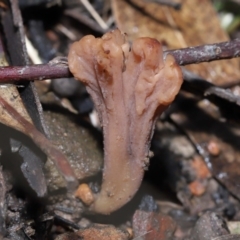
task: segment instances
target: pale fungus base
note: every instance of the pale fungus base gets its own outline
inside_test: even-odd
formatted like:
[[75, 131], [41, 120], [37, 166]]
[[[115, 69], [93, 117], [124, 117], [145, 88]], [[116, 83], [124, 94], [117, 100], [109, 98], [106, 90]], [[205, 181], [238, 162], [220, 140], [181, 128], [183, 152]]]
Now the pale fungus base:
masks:
[[156, 119], [174, 99], [176, 95], [179, 91], [183, 80], [181, 70], [171, 55], [167, 55], [166, 60], [163, 60], [162, 46], [157, 40], [149, 38], [139, 38], [134, 41], [131, 48], [125, 40], [125, 35], [118, 30], [107, 33], [101, 38], [96, 38], [91, 35], [85, 36], [78, 42], [73, 43], [70, 49], [68, 59], [70, 71], [73, 73], [74, 77], [84, 83], [94, 102], [96, 108], [103, 128], [104, 138], [104, 160], [103, 181], [100, 193], [95, 196], [95, 199], [90, 208], [97, 213], [108, 214], [118, 209], [128, 202], [134, 196], [140, 185], [146, 168], [148, 164], [150, 139], [151, 140]]

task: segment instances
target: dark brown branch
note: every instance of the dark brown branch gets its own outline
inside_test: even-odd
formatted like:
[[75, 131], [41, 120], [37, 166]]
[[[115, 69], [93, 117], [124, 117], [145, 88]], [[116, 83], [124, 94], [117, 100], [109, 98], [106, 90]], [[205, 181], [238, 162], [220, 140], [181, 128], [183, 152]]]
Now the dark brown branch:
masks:
[[171, 0], [144, 0], [147, 2], [154, 2], [162, 5], [166, 5], [166, 6], [174, 8], [176, 10], [180, 10], [181, 8], [181, 3], [176, 2]]
[[165, 51], [166, 54], [169, 53], [174, 56], [179, 65], [183, 65], [194, 64], [204, 62], [208, 62], [218, 60], [235, 58], [240, 56], [240, 39], [236, 39], [228, 42], [223, 42], [221, 43], [204, 45], [195, 47], [191, 47], [177, 50], [173, 50]]
[[[240, 39], [236, 39], [231, 41], [214, 44], [205, 45], [175, 50], [169, 50], [164, 52], [164, 54], [172, 54], [175, 58], [178, 64], [184, 66], [182, 65], [194, 64], [204, 62], [208, 62], [217, 60], [234, 58], [240, 56]], [[63, 64], [63, 62], [59, 61], [56, 63], [52, 64], [52, 60], [51, 63], [45, 64], [25, 66], [26, 67], [0, 67], [0, 83], [11, 83], [20, 81], [25, 80], [29, 81], [36, 80], [41, 80], [58, 78], [73, 77], [69, 71], [67, 64]]]
[[240, 100], [239, 96], [234, 95], [230, 90], [221, 88], [216, 86], [213, 84], [190, 72], [185, 69], [182, 69], [183, 73], [184, 81], [181, 89], [188, 92], [200, 97], [200, 99], [205, 98], [209, 100], [217, 106], [218, 106], [223, 116], [227, 119], [233, 120], [234, 121], [239, 122], [240, 117]]
[[23, 66], [20, 66], [0, 67], [0, 83], [13, 83], [21, 81], [26, 81], [52, 79], [58, 78], [71, 77], [72, 76], [68, 68], [68, 66], [62, 66], [62, 64], [57, 64], [53, 65], [49, 64], [39, 64], [37, 65], [32, 65], [21, 67]]

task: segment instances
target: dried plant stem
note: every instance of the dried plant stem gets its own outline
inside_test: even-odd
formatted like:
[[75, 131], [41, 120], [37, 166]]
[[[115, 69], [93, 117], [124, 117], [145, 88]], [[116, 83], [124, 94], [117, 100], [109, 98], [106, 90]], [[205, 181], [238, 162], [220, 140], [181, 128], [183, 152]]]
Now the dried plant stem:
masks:
[[89, 2], [88, 0], [80, 0], [80, 1], [85, 7], [96, 21], [100, 26], [101, 28], [105, 30], [109, 28], [108, 27], [106, 24], [97, 12], [92, 6]]
[[153, 2], [163, 5], [167, 5], [165, 6], [171, 7], [177, 10], [179, 10], [181, 7], [181, 3], [170, 0], [144, 0], [147, 2]]
[[68, 66], [63, 66], [60, 64], [53, 65], [49, 64], [39, 64], [35, 65], [23, 66], [18, 66], [0, 67], [0, 83], [14, 83], [23, 81], [41, 80], [50, 79], [61, 78], [70, 77], [72, 76], [68, 68]]
[[[207, 62], [224, 59], [228, 59], [235, 58], [240, 56], [240, 39], [236, 39], [231, 41], [214, 44], [202, 45], [203, 46], [192, 47], [175, 50], [169, 50], [164, 52], [165, 55], [170, 54], [174, 56], [178, 64], [184, 66], [182, 65], [194, 64], [203, 62]], [[21, 67], [17, 66], [5, 67], [0, 67], [0, 83], [13, 83], [23, 81], [41, 80], [59, 78], [72, 77], [67, 65], [63, 65], [61, 61], [59, 63], [53, 64], [46, 64], [32, 65]]]
[[218, 60], [235, 58], [240, 56], [240, 39], [236, 39], [231, 41], [213, 44], [204, 45], [195, 47], [184, 48], [182, 49], [165, 51], [165, 54], [170, 54], [174, 56], [179, 65], [183, 65], [194, 64], [204, 62], [208, 62]]
[[[13, 118], [17, 120], [23, 131], [23, 132], [31, 138], [42, 151], [46, 153], [55, 165], [60, 173], [63, 177], [68, 185], [70, 191], [74, 189], [76, 189], [75, 188], [77, 184], [77, 180], [74, 172], [65, 156], [52, 144], [50, 140], [46, 138], [43, 134], [36, 129], [34, 125], [27, 120], [14, 108], [3, 98], [0, 95], [0, 104], [3, 109]], [[13, 127], [10, 122], [7, 126]], [[21, 131], [21, 129], [16, 129]]]

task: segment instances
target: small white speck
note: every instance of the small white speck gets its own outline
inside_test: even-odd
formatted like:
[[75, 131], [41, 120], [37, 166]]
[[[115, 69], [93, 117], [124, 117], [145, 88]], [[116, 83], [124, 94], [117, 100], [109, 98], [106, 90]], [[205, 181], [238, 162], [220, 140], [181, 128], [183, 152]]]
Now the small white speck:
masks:
[[225, 172], [221, 172], [223, 173], [220, 173], [217, 175], [219, 179], [222, 179], [227, 177], [229, 175]]

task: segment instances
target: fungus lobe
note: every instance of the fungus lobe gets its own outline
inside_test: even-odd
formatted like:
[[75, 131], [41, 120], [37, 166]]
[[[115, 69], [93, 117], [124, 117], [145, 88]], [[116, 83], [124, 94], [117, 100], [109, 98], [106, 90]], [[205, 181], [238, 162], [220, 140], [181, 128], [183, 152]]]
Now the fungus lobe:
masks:
[[118, 29], [111, 32], [107, 33], [101, 38], [96, 38], [91, 35], [85, 36], [79, 41], [74, 43], [70, 48], [68, 59], [70, 70], [75, 78], [83, 82], [92, 98], [96, 108], [103, 128], [104, 138], [104, 161], [103, 180], [100, 193], [95, 196], [95, 200], [90, 207], [93, 211], [104, 214], [108, 214], [118, 209], [128, 202], [134, 195], [140, 186], [149, 158], [149, 148], [155, 123], [157, 118], [172, 102], [179, 91], [182, 83], [182, 75], [180, 67], [176, 63], [172, 55], [167, 55], [165, 60], [163, 60], [162, 46], [157, 40], [150, 38], [141, 38], [137, 39], [133, 42], [131, 47], [125, 40], [125, 36]]

